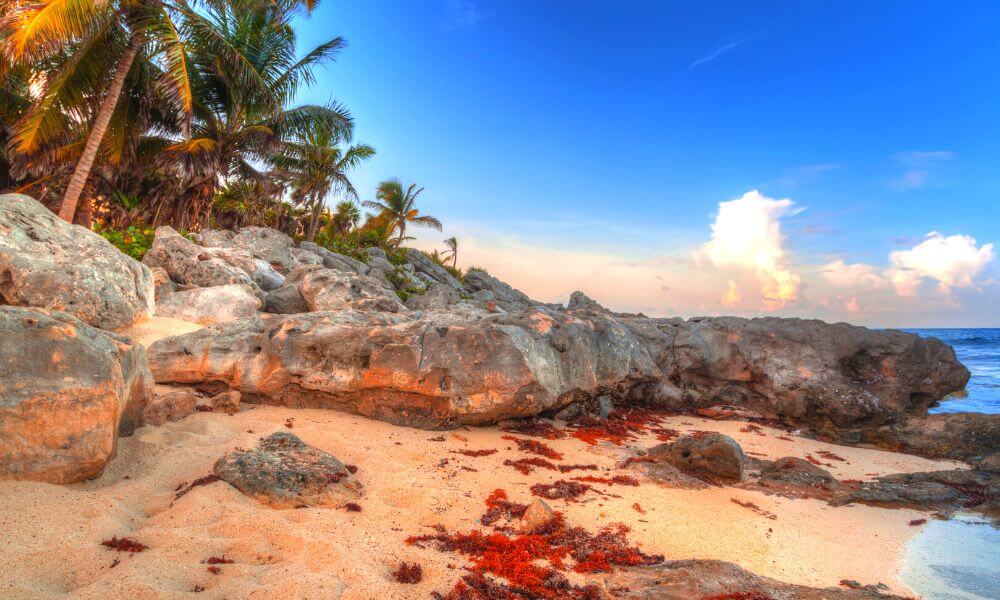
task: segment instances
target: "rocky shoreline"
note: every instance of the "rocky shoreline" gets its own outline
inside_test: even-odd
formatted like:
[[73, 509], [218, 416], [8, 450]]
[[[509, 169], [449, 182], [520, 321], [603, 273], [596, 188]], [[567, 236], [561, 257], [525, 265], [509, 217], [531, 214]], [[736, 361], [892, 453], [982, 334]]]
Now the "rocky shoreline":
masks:
[[[203, 232], [189, 239], [164, 226], [141, 264], [89, 231], [62, 221], [28, 196], [3, 195], [0, 202], [0, 477], [30, 496], [32, 485], [73, 484], [63, 495], [106, 481], [118, 461], [147, 472], [149, 492], [167, 483], [132, 457], [117, 456], [120, 447], [147, 453], [148, 438], [165, 448], [199, 433], [189, 427], [209, 426], [210, 447], [250, 443], [218, 457], [214, 469], [189, 497], [231, 483], [218, 500], [260, 503], [270, 509], [345, 511], [373, 495], [363, 473], [377, 463], [359, 460], [360, 476], [348, 471], [339, 450], [296, 438], [295, 411], [328, 409], [390, 423], [358, 425], [383, 432], [396, 425], [463, 438], [474, 427], [500, 426], [521, 448], [576, 445], [597, 448], [620, 459], [613, 471], [549, 481], [542, 497], [572, 504], [573, 494], [591, 492], [598, 503], [639, 490], [738, 490], [756, 495], [737, 507], [768, 520], [758, 498], [776, 497], [840, 512], [862, 505], [943, 515], [965, 507], [995, 517], [1000, 505], [1000, 415], [927, 415], [928, 407], [965, 386], [970, 375], [945, 343], [918, 335], [800, 319], [730, 317], [666, 319], [611, 312], [577, 291], [565, 306], [537, 302], [483, 271], [472, 271], [460, 281], [416, 250], [399, 265], [374, 248], [361, 261], [263, 228]], [[474, 566], [447, 598], [534, 597], [721, 598], [736, 592], [768, 597], [882, 597], [892, 589], [846, 584], [833, 591], [786, 585], [750, 574], [733, 565], [677, 555], [653, 534], [642, 547], [671, 557], [643, 565], [622, 538], [591, 532], [583, 537], [569, 522], [535, 539], [551, 561], [541, 580], [520, 584], [452, 537], [438, 540], [446, 548], [465, 548]], [[876, 453], [872, 448], [968, 463], [941, 462], [843, 478], [835, 473], [843, 452]], [[746, 452], [746, 436], [777, 438], [781, 444], [842, 444], [821, 454], [755, 456]], [[618, 557], [588, 581], [566, 579], [563, 557], [588, 566], [596, 547], [613, 539]], [[253, 412], [286, 415], [284, 435], [252, 428], [240, 435], [217, 419], [242, 419]], [[538, 454], [514, 460], [523, 474], [561, 473], [558, 460]], [[165, 317], [198, 324], [137, 337], [131, 334]], [[18, 580], [3, 583], [25, 597], [56, 597], [81, 587], [48, 593]], [[0, 513], [18, 537], [26, 524], [13, 515], [19, 499], [7, 497]], [[513, 518], [492, 533], [514, 544], [526, 543]], [[710, 424], [711, 430], [670, 427], [687, 419]], [[344, 586], [333, 597], [366, 597]], [[391, 439], [369, 441], [374, 453]], [[119, 589], [105, 580], [94, 592]], [[142, 596], [170, 596], [151, 587]], [[433, 580], [443, 593], [443, 572]]]

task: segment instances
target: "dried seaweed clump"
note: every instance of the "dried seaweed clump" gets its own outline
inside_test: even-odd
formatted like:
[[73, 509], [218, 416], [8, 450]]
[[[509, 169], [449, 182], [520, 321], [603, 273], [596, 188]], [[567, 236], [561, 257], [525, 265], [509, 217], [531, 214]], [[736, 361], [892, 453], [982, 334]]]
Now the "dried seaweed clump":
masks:
[[188, 493], [194, 488], [210, 484], [220, 480], [220, 477], [214, 474], [210, 474], [197, 479], [185, 487], [183, 483], [178, 487], [175, 496], [175, 501]]
[[536, 496], [551, 500], [562, 499], [573, 501], [577, 498], [593, 488], [589, 485], [575, 481], [558, 480], [551, 484], [536, 484], [531, 487], [532, 494]]
[[591, 445], [595, 445], [600, 441], [606, 441], [619, 446], [628, 441], [637, 439], [638, 435], [646, 432], [650, 432], [665, 437], [664, 441], [669, 441], [670, 437], [675, 436], [677, 431], [661, 428], [665, 412], [644, 407], [635, 407], [624, 410], [611, 412], [605, 420], [588, 415], [582, 415], [573, 419], [567, 423], [567, 427], [573, 430], [572, 436]]
[[514, 437], [515, 436], [506, 435], [502, 438], [508, 440], [515, 442], [521, 451], [530, 453], [554, 460], [562, 460], [562, 455], [544, 443], [533, 440], [526, 440]]
[[497, 453], [496, 449], [469, 450], [465, 449], [461, 449], [459, 450], [452, 450], [451, 453], [459, 454], [470, 457], [481, 457], [491, 455]]
[[131, 538], [126, 537], [122, 538], [112, 537], [111, 539], [102, 541], [101, 544], [106, 547], [113, 549], [119, 552], [124, 552], [137, 553], [142, 552], [148, 549], [149, 547]]
[[501, 489], [495, 489], [485, 501], [487, 508], [486, 512], [480, 519], [481, 524], [489, 526], [493, 524], [502, 518], [509, 520], [519, 518], [524, 515], [528, 507], [524, 504], [516, 503], [509, 501], [505, 491]]
[[419, 564], [403, 562], [393, 573], [393, 577], [397, 582], [405, 584], [418, 584], [422, 579], [422, 568]]
[[631, 476], [623, 475], [616, 475], [610, 478], [591, 476], [575, 477], [571, 478], [575, 481], [580, 481], [590, 483], [599, 483], [607, 485], [622, 485], [635, 487], [639, 486], [639, 481]]

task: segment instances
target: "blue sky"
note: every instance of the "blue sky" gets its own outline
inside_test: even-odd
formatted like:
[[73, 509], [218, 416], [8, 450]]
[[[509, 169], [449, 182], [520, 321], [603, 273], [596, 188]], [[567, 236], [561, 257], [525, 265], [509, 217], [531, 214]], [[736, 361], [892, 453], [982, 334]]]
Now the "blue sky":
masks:
[[335, 98], [347, 104], [357, 120], [357, 138], [375, 146], [379, 155], [353, 175], [363, 198], [370, 197], [378, 180], [395, 176], [425, 186], [422, 209], [445, 221], [445, 233], [423, 232], [415, 244], [429, 249], [451, 234], [459, 237], [464, 265], [480, 264], [538, 299], [560, 301], [579, 288], [611, 307], [660, 315], [732, 314], [809, 316], [887, 326], [1000, 326], [1000, 272], [993, 243], [1000, 243], [1000, 76], [999, 4], [992, 2], [697, 2], [565, 0], [456, 0], [328, 2], [300, 24], [302, 48], [341, 34], [350, 45], [299, 100], [313, 103]]

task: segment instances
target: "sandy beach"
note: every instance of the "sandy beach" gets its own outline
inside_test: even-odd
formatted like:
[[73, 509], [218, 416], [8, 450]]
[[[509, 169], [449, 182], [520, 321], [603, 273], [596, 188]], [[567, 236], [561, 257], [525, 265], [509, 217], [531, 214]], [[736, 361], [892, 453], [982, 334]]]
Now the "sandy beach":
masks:
[[[495, 427], [436, 432], [399, 427], [339, 412], [247, 405], [237, 416], [201, 412], [161, 427], [146, 427], [120, 442], [117, 456], [99, 479], [70, 486], [0, 481], [0, 598], [176, 598], [202, 589], [201, 598], [421, 598], [450, 589], [461, 575], [464, 557], [405, 545], [406, 537], [430, 532], [436, 524], [457, 532], [474, 529], [488, 493], [503, 488], [514, 502], [531, 502], [530, 485], [568, 477], [545, 469], [524, 476], [502, 461], [527, 457]], [[586, 494], [579, 502], [551, 501], [570, 523], [593, 529], [619, 521], [632, 528], [631, 539], [648, 553], [662, 553], [667, 559], [718, 558], [785, 582], [835, 587], [842, 578], [885, 583], [898, 593], [909, 592], [897, 579], [905, 542], [919, 530], [907, 522], [926, 516], [913, 511], [857, 506], [835, 508], [817, 500], [785, 499], [725, 486], [698, 490], [671, 489], [641, 477], [639, 487], [594, 485], [621, 498]], [[221, 481], [198, 487], [175, 501], [177, 488], [211, 472], [213, 463], [228, 450], [253, 447], [259, 437], [289, 429], [304, 440], [355, 466], [366, 491], [361, 512], [317, 508], [276, 510], [263, 506]], [[740, 431], [745, 424], [686, 417], [670, 417], [665, 425], [680, 430], [715, 430], [734, 437], [752, 456], [775, 458], [829, 450], [846, 459], [829, 468], [838, 478], [868, 478], [875, 474], [948, 468], [955, 464], [888, 452], [835, 446], [801, 438], [782, 440], [785, 432], [763, 427], [763, 434]], [[601, 443], [594, 447], [573, 437], [545, 442], [564, 455], [563, 463], [596, 463], [600, 474], [626, 473], [615, 467], [638, 449], [658, 443], [651, 434], [624, 448]], [[402, 560], [422, 564], [424, 579], [418, 586], [397, 584], [390, 575]], [[150, 547], [140, 554], [116, 553], [100, 544], [113, 536], [129, 536]], [[214, 556], [233, 560], [212, 575], [204, 561]], [[749, 501], [775, 515], [773, 521], [731, 501]], [[497, 454], [468, 458], [455, 450], [497, 449]]]

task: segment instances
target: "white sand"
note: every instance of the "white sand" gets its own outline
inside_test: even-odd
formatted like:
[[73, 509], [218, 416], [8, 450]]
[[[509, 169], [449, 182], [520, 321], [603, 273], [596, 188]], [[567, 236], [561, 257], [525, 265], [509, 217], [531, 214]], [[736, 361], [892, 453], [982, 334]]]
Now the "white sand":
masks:
[[[426, 598], [433, 591], [447, 592], [462, 574], [463, 557], [406, 546], [404, 540], [439, 523], [454, 531], [469, 531], [484, 511], [483, 499], [495, 488], [504, 488], [514, 502], [530, 502], [529, 485], [582, 474], [537, 470], [528, 477], [502, 465], [504, 458], [526, 458], [494, 428], [439, 433], [399, 427], [343, 413], [260, 406], [233, 416], [203, 412], [159, 428], [147, 427], [121, 442], [118, 456], [99, 479], [70, 487], [28, 482], [0, 482], [0, 598], [182, 598], [198, 585], [206, 590], [193, 598]], [[611, 522], [625, 522], [644, 551], [665, 554], [668, 559], [713, 558], [733, 561], [757, 573], [790, 582], [833, 587], [843, 578], [886, 583], [899, 593], [908, 591], [897, 579], [904, 543], [919, 529], [906, 524], [921, 513], [860, 506], [835, 508], [816, 500], [790, 500], [732, 488], [697, 490], [668, 489], [645, 479], [640, 487], [597, 487], [624, 497], [612, 500], [588, 494], [581, 503], [551, 502], [572, 523], [594, 530]], [[175, 487], [209, 473], [215, 460], [234, 447], [252, 448], [260, 437], [282, 430], [288, 417], [294, 418], [294, 434], [360, 468], [357, 475], [366, 488], [362, 513], [325, 509], [274, 510], [257, 503], [221, 481], [200, 487], [173, 503]], [[790, 442], [774, 439], [783, 432], [765, 429], [766, 437], [738, 431], [745, 424], [681, 417], [669, 419], [668, 427], [720, 431], [736, 438], [746, 450], [776, 457], [830, 449], [849, 463], [834, 462], [833, 472], [841, 478], [866, 478], [866, 474], [945, 468], [952, 464], [872, 450], [841, 447], [803, 439]], [[565, 455], [564, 463], [596, 463], [611, 470], [632, 451], [610, 446], [591, 447], [577, 439], [545, 441]], [[414, 587], [392, 581], [390, 572], [403, 560], [421, 563], [425, 581]], [[99, 542], [113, 536], [130, 536], [151, 547], [135, 556], [106, 549]], [[222, 554], [235, 561], [213, 576], [202, 561]], [[733, 498], [748, 500], [777, 515], [773, 521], [729, 501]], [[498, 454], [475, 459], [448, 452], [458, 449], [498, 448]], [[658, 442], [650, 435], [637, 445], [651, 446]], [[631, 507], [637, 501], [647, 514], [640, 514]], [[444, 434], [446, 442], [427, 441]]]
[[118, 331], [123, 335], [127, 336], [147, 347], [154, 342], [165, 337], [181, 335], [204, 328], [199, 324], [169, 317], [154, 316], [140, 321], [132, 326]]

